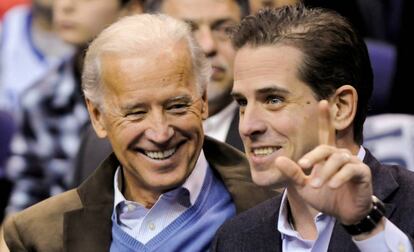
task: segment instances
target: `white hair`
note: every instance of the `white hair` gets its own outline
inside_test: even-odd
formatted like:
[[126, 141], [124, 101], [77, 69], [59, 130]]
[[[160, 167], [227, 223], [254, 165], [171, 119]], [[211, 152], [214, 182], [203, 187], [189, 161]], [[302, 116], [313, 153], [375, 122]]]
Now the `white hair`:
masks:
[[91, 43], [86, 53], [82, 77], [82, 87], [85, 97], [98, 107], [102, 106], [101, 63], [102, 54], [111, 53], [115, 53], [121, 55], [144, 55], [148, 58], [148, 52], [152, 51], [156, 52], [173, 45], [180, 41], [186, 41], [191, 55], [193, 71], [196, 80], [197, 90], [200, 95], [204, 93], [211, 74], [211, 67], [203, 52], [196, 42], [191, 33], [189, 26], [184, 22], [162, 14], [140, 14], [132, 16], [124, 17], [101, 32], [99, 36]]

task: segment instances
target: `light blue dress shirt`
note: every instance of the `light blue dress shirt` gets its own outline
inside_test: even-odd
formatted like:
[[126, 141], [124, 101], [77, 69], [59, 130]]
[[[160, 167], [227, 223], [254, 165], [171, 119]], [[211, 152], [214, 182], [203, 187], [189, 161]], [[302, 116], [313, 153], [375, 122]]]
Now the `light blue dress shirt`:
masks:
[[[282, 237], [282, 245], [283, 251], [306, 252], [322, 252], [328, 250], [330, 240], [336, 220], [335, 218], [322, 213], [317, 214], [314, 219], [318, 234], [316, 240], [304, 240], [297, 231], [295, 231], [288, 220], [287, 192], [286, 189], [283, 195], [281, 206], [278, 217], [278, 224], [277, 228]], [[406, 235], [387, 219], [385, 220], [385, 230], [366, 240], [360, 241], [353, 240], [360, 251], [365, 252], [391, 252], [389, 251], [396, 252], [414, 252], [410, 241]], [[357, 156], [361, 161], [365, 156], [365, 149], [361, 146]]]
[[152, 208], [148, 209], [136, 202], [126, 200], [119, 188], [118, 179], [120, 168], [117, 169], [114, 178], [114, 206], [115, 220], [121, 227], [121, 229], [140, 242], [145, 244], [158, 234], [165, 228], [182, 214], [195, 203], [199, 195], [206, 175], [208, 164], [202, 149], [194, 169], [182, 186], [161, 195]]

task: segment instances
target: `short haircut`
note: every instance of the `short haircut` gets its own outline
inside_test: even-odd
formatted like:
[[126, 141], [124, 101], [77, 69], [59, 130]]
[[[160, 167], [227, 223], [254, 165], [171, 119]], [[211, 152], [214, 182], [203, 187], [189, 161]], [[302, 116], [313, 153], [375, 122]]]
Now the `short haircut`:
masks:
[[343, 85], [349, 84], [355, 88], [358, 94], [358, 102], [356, 114], [353, 122], [354, 132], [354, 141], [361, 144], [363, 137], [363, 125], [367, 114], [369, 101], [373, 90], [373, 75], [367, 49], [362, 37], [353, 29], [347, 20], [335, 12], [319, 8], [309, 9], [301, 4], [274, 9], [265, 9], [260, 11], [254, 16], [249, 16], [243, 19], [239, 25], [232, 31], [232, 42], [237, 49], [247, 45], [254, 47], [273, 45], [283, 45], [292, 46], [300, 50], [304, 56], [298, 71], [298, 78], [308, 84], [319, 100], [327, 98]]
[[151, 57], [147, 53], [156, 53], [164, 48], [168, 48], [181, 41], [186, 41], [191, 58], [193, 73], [196, 81], [197, 89], [200, 95], [204, 93], [211, 74], [211, 67], [203, 52], [199, 47], [192, 35], [189, 26], [184, 22], [165, 15], [140, 14], [123, 18], [102, 31], [98, 37], [91, 43], [86, 53], [82, 77], [82, 87], [85, 97], [98, 107], [102, 105], [101, 60], [102, 56], [106, 54], [129, 55], [135, 55], [138, 57]]
[[[167, 0], [146, 0], [145, 3], [144, 8], [146, 12], [153, 13], [160, 12], [163, 1], [169, 1]], [[242, 16], [243, 17], [249, 14], [250, 11], [249, 2], [248, 0], [234, 0], [238, 5], [240, 8]]]

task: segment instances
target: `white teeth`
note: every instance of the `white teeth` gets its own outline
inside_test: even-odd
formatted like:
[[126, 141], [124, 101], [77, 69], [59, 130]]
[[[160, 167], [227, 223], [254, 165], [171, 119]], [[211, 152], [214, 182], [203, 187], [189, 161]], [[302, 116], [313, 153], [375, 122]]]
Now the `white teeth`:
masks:
[[257, 155], [263, 156], [271, 154], [277, 150], [279, 149], [275, 147], [264, 147], [262, 148], [255, 148], [253, 151], [254, 154]]
[[175, 153], [176, 149], [177, 148], [172, 148], [172, 149], [164, 151], [145, 151], [145, 155], [153, 159], [160, 160], [166, 159], [173, 155]]

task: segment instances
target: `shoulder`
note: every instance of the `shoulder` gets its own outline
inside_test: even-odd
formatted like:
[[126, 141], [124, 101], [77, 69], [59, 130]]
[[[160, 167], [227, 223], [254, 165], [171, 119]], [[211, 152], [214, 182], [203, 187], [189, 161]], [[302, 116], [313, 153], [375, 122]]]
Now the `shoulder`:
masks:
[[[18, 246], [31, 247], [38, 243], [46, 243], [47, 240], [51, 242], [48, 246], [53, 246], [51, 244], [55, 244], [62, 240], [63, 234], [63, 217], [65, 213], [81, 208], [82, 208], [82, 204], [76, 190], [71, 190], [47, 199], [24, 210], [8, 217], [4, 225], [4, 235], [7, 245], [10, 247], [11, 251]], [[45, 239], [47, 236], [46, 240], [40, 241], [40, 239]]]
[[263, 227], [263, 223], [276, 218], [278, 214], [278, 210], [280, 207], [280, 197], [274, 197], [263, 202], [254, 207], [249, 209], [238, 215], [228, 221], [220, 228], [220, 232], [224, 234], [225, 233], [231, 233], [227, 231], [238, 230], [240, 232], [249, 232], [249, 230], [254, 230], [257, 228]]
[[414, 194], [414, 172], [408, 170], [399, 166], [391, 165], [380, 165], [377, 171], [373, 174], [374, 188], [374, 193], [386, 204], [386, 213], [388, 218], [392, 222], [407, 234], [414, 235], [414, 224], [412, 216], [412, 211], [414, 203], [414, 197], [410, 196]]
[[277, 230], [277, 221], [281, 197], [279, 196], [268, 200], [240, 214], [223, 224], [217, 232], [212, 247], [213, 251], [250, 251], [258, 249], [265, 249], [264, 246], [272, 246], [274, 248], [278, 247], [280, 236]]
[[378, 171], [374, 172], [373, 177], [374, 175], [374, 184], [376, 179], [377, 181], [378, 187], [384, 188], [393, 186], [399, 189], [398, 190], [397, 193], [414, 193], [414, 172], [400, 166], [394, 165], [381, 165], [378, 167]]

